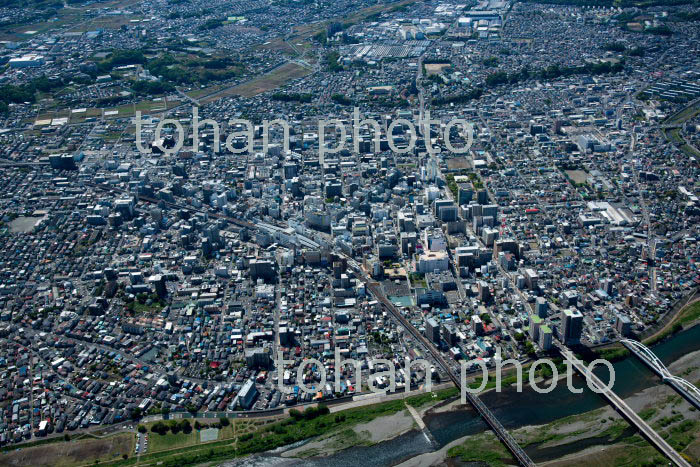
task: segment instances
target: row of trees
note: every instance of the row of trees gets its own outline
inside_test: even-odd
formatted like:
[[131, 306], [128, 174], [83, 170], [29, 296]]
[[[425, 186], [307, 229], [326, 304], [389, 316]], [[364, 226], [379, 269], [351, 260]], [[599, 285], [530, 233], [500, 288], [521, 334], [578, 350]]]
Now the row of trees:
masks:
[[[173, 434], [177, 434], [181, 432], [185, 434], [191, 433], [193, 429], [198, 430], [209, 428], [215, 428], [220, 429], [230, 425], [230, 420], [222, 416], [217, 423], [211, 424], [203, 424], [196, 420], [193, 425], [188, 419], [183, 419], [179, 421], [172, 420], [168, 422], [164, 421], [159, 421], [151, 426], [151, 432], [161, 435], [166, 435], [169, 431]], [[139, 425], [137, 430], [141, 433], [145, 433], [148, 431], [145, 425]]]
[[496, 72], [488, 75], [485, 81], [488, 87], [493, 87], [504, 84], [514, 84], [532, 79], [538, 79], [547, 81], [569, 76], [580, 75], [597, 75], [622, 72], [624, 68], [624, 61], [613, 63], [605, 60], [604, 62], [588, 63], [578, 66], [560, 66], [556, 64], [537, 70], [531, 70], [527, 67], [523, 67], [520, 71], [512, 73], [500, 72]]
[[272, 99], [277, 101], [286, 102], [293, 102], [310, 103], [312, 100], [312, 95], [307, 93], [286, 93], [278, 92], [272, 95]]
[[[487, 76], [485, 80], [485, 84], [487, 88], [496, 87], [505, 84], [515, 84], [532, 79], [537, 79], [547, 81], [575, 75], [596, 75], [614, 73], [618, 73], [624, 70], [624, 60], [614, 63], [607, 61], [595, 63], [589, 63], [579, 66], [567, 66], [551, 65], [548, 67], [537, 70], [531, 70], [527, 67], [523, 67], [520, 71], [509, 73], [502, 71], [492, 73]], [[485, 90], [481, 87], [474, 87], [463, 93], [455, 95], [441, 97], [433, 100], [433, 104], [437, 106], [451, 104], [462, 104], [481, 97]]]
[[290, 417], [294, 420], [297, 421], [302, 419], [307, 420], [311, 420], [320, 416], [329, 414], [330, 412], [328, 407], [324, 405], [321, 405], [317, 407], [312, 406], [307, 408], [302, 412], [296, 409], [291, 409], [289, 412]]

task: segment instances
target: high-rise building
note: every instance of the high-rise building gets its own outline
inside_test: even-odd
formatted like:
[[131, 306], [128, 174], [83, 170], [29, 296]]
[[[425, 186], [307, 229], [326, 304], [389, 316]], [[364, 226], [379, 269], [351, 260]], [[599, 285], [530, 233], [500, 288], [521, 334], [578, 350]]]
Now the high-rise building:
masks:
[[458, 202], [459, 206], [467, 204], [472, 200], [474, 196], [474, 191], [473, 186], [470, 182], [469, 184], [465, 183], [458, 184]]
[[249, 270], [252, 278], [256, 279], [259, 278], [269, 279], [274, 277], [275, 273], [274, 263], [270, 260], [260, 259], [254, 259], [249, 262]]
[[563, 309], [561, 317], [561, 339], [565, 345], [575, 345], [580, 343], [580, 338], [582, 333], [583, 321], [583, 316], [580, 311], [573, 309]]
[[607, 278], [600, 281], [600, 289], [604, 291], [609, 296], [613, 294], [614, 286], [614, 282], [609, 278]]
[[529, 333], [532, 340], [538, 341], [541, 327], [543, 322], [542, 318], [537, 315], [530, 315], [529, 322]]
[[458, 341], [457, 334], [457, 330], [453, 322], [447, 322], [442, 325], [442, 335], [445, 340], [448, 344], [448, 345], [452, 346], [456, 345]]
[[536, 300], [536, 311], [538, 316], [543, 319], [547, 317], [549, 307], [547, 302], [544, 297], [537, 297]]
[[616, 328], [619, 334], [625, 337], [629, 336], [631, 333], [631, 322], [628, 317], [623, 315], [618, 315], [616, 323]]
[[240, 406], [244, 409], [248, 409], [252, 406], [256, 399], [258, 395], [258, 391], [256, 387], [253, 379], [249, 379], [251, 380], [247, 380], [237, 395]]
[[427, 319], [425, 324], [426, 332], [426, 336], [434, 343], [440, 343], [440, 328], [436, 320], [432, 317]]
[[477, 282], [478, 288], [478, 297], [482, 302], [487, 303], [491, 300], [491, 293], [488, 285], [485, 281], [481, 280]]
[[539, 339], [538, 343], [542, 350], [547, 351], [551, 349], [552, 345], [552, 329], [546, 325], [541, 325], [539, 333]]
[[533, 289], [537, 287], [539, 278], [538, 274], [532, 269], [530, 268], [526, 268], [524, 274], [527, 287], [532, 290]]
[[150, 276], [149, 281], [155, 287], [156, 293], [159, 297], [165, 297], [167, 294], [167, 289], [165, 280], [164, 276], [160, 274]]
[[473, 315], [471, 319], [472, 328], [474, 332], [477, 336], [479, 335], [483, 335], [484, 333], [484, 328], [482, 319], [477, 315]]
[[261, 368], [266, 369], [270, 367], [272, 363], [271, 355], [265, 349], [261, 348], [255, 348], [253, 349], [248, 349], [245, 351], [246, 365], [250, 368]]

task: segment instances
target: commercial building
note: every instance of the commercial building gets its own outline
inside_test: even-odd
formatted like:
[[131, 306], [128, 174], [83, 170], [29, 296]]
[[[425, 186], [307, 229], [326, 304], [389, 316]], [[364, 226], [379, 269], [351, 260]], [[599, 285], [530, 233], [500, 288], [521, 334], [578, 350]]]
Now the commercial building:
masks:
[[425, 323], [426, 335], [433, 343], [440, 343], [440, 327], [435, 318], [429, 317], [431, 318], [426, 319]]
[[249, 378], [244, 384], [240, 390], [237, 397], [238, 397], [239, 404], [242, 408], [247, 410], [251, 408], [255, 401], [258, 395], [258, 391], [255, 385], [255, 381]]
[[583, 325], [583, 316], [581, 312], [575, 309], [563, 309], [561, 317], [561, 339], [564, 344], [569, 345], [576, 345], [580, 343]]
[[9, 66], [12, 68], [22, 68], [39, 67], [45, 65], [45, 60], [43, 56], [35, 54], [28, 54], [23, 56], [10, 59], [9, 62]]
[[552, 347], [552, 334], [553, 336], [552, 330], [548, 325], [544, 325], [540, 327], [539, 334], [539, 344], [540, 348], [544, 351], [549, 351]]

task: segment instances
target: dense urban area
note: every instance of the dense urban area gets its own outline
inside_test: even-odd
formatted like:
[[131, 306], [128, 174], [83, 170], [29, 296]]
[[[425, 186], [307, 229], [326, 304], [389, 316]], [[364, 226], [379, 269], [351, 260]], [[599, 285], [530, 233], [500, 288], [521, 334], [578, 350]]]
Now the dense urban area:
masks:
[[[284, 423], [311, 424], [316, 417], [345, 427], [344, 407], [361, 407], [378, 388], [418, 396], [431, 384], [434, 398], [452, 398], [451, 387], [465, 365], [469, 381], [479, 383], [479, 361], [492, 370], [507, 359], [525, 366], [545, 356], [560, 364], [566, 349], [615, 361], [631, 353], [620, 341], [637, 340], [650, 345], [688, 329], [700, 318], [694, 303], [700, 282], [700, 5], [696, 2], [462, 0], [66, 0], [3, 1], [0, 8], [0, 465], [51, 465], [25, 458], [3, 461], [37, 443], [78, 445], [77, 437], [127, 437], [124, 445], [74, 459], [75, 464], [138, 462], [150, 453], [180, 447], [161, 440], [196, 435], [197, 443], [223, 443], [224, 435], [237, 441], [220, 457], [216, 450], [172, 465], [224, 459], [274, 448], [320, 434], [305, 426], [290, 436]], [[700, 465], [700, 421], [694, 408], [663, 436], [689, 465]], [[259, 442], [267, 422], [275, 425], [268, 442]], [[359, 365], [339, 366], [335, 355], [357, 360]], [[515, 457], [510, 461], [524, 463], [504, 437], [498, 435]], [[429, 362], [405, 368], [405, 358]], [[674, 429], [683, 426], [683, 442], [676, 442]]]

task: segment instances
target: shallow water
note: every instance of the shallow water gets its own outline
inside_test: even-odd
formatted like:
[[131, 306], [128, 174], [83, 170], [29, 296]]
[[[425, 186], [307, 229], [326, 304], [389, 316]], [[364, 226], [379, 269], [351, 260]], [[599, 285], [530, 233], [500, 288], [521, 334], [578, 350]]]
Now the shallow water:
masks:
[[[388, 441], [369, 446], [355, 446], [327, 457], [307, 459], [285, 459], [270, 453], [252, 456], [248, 458], [226, 462], [225, 467], [289, 466], [294, 465], [341, 467], [371, 464], [375, 466], [394, 465], [420, 454], [436, 450], [459, 438], [484, 431], [488, 428], [474, 410], [464, 409], [427, 415], [423, 418], [437, 445], [430, 442], [422, 432], [414, 430]], [[518, 394], [513, 387], [498, 393], [492, 391], [480, 396], [507, 429], [515, 429], [523, 426], [547, 424], [561, 418], [591, 411], [607, 405], [605, 401], [587, 388], [584, 380], [576, 375], [573, 380], [575, 388], [585, 388], [582, 394], [573, 394], [568, 390], [565, 379], [559, 381], [556, 388], [548, 394], [540, 394], [526, 387]], [[623, 398], [662, 383], [644, 364], [634, 356], [613, 364], [616, 377], [613, 390]], [[653, 347], [654, 353], [667, 365], [694, 351], [700, 350], [700, 325], [684, 331]], [[547, 448], [531, 445], [526, 450], [536, 463], [573, 453], [591, 446], [608, 444], [609, 440], [598, 436], [573, 443]], [[608, 381], [607, 369], [599, 368], [603, 371], [595, 371], [604, 381]], [[635, 432], [631, 427], [629, 433]]]

